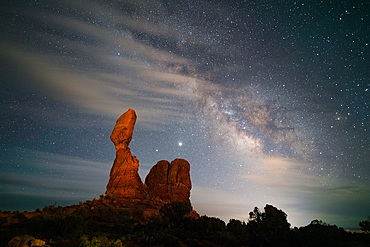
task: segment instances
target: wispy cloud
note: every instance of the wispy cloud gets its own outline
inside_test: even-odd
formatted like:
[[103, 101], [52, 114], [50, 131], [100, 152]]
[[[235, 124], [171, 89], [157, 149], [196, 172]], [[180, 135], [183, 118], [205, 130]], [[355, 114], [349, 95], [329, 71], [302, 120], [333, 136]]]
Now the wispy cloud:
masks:
[[105, 192], [105, 186], [108, 180], [109, 174], [110, 164], [64, 155], [60, 155], [51, 153], [28, 150], [23, 150], [16, 149], [12, 150], [8, 150], [6, 155], [3, 155], [2, 161], [8, 165], [1, 168], [1, 173], [0, 177], [2, 182], [1, 194], [21, 194], [27, 196], [33, 196], [54, 197], [59, 195], [67, 200], [69, 194], [71, 200], [76, 197], [85, 198], [91, 198]]
[[[25, 48], [16, 43], [11, 44], [4, 40], [0, 40], [1, 44], [0, 55], [2, 60], [19, 68], [21, 78], [18, 82], [32, 87], [66, 104], [72, 104], [88, 111], [92, 114], [100, 114], [111, 118], [115, 118], [128, 108], [134, 108], [140, 115], [140, 124], [146, 126], [166, 124], [166, 121], [185, 121], [191, 116], [185, 111], [179, 112], [178, 107], [179, 102], [188, 100], [188, 92], [178, 85], [186, 83], [188, 79], [172, 72], [168, 74], [168, 64], [175, 64], [187, 67], [188, 60], [170, 53], [170, 52], [158, 50], [153, 46], [140, 41], [130, 34], [131, 30], [137, 32], [147, 32], [165, 35], [176, 36], [161, 24], [150, 24], [145, 20], [139, 20], [135, 17], [119, 14], [111, 16], [104, 16], [104, 23], [97, 24], [92, 20], [88, 21], [69, 16], [63, 16], [45, 11], [44, 15], [27, 14], [32, 19], [46, 18], [50, 29], [59, 30], [73, 30], [74, 35], [60, 37], [51, 33], [43, 33], [41, 42], [50, 42], [50, 46], [61, 47], [41, 52], [34, 48]], [[105, 6], [88, 6], [82, 5], [80, 11], [100, 11]], [[124, 25], [127, 31], [118, 32], [116, 27]], [[72, 37], [84, 37], [82, 41]], [[94, 17], [100, 13], [92, 13]]]

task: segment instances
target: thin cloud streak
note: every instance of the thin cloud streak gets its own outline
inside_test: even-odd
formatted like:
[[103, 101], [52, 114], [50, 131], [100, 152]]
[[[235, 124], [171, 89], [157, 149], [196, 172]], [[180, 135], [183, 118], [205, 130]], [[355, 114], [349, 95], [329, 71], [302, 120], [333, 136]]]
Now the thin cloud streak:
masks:
[[[154, 72], [150, 71], [148, 73], [137, 76], [137, 72], [135, 68], [127, 74], [133, 76], [128, 78], [122, 74], [118, 74], [114, 75], [102, 73], [85, 73], [74, 70], [62, 69], [61, 66], [35, 54], [19, 51], [14, 47], [9, 47], [4, 48], [20, 67], [26, 68], [30, 76], [33, 77], [34, 87], [41, 89], [48, 95], [68, 103], [87, 109], [92, 114], [100, 114], [115, 118], [122, 113], [122, 109], [129, 108], [135, 108], [140, 113], [141, 123], [145, 125], [156, 124], [166, 124], [165, 120], [171, 121], [174, 119], [178, 121], [182, 121], [191, 116], [186, 113], [178, 112], [175, 107], [179, 99], [183, 99], [187, 94], [181, 88], [175, 87], [169, 88], [167, 82], [156, 81], [156, 87], [148, 87], [146, 81], [154, 79], [149, 76]], [[180, 81], [173, 80], [175, 83], [182, 84], [183, 77]], [[167, 94], [167, 99], [163, 99], [163, 94]], [[177, 75], [171, 75], [175, 79]], [[130, 69], [127, 65], [125, 68]]]
[[[122, 19], [117, 22], [117, 18], [104, 16], [106, 23], [95, 24], [90, 22], [80, 20], [70, 16], [52, 15], [44, 10], [44, 16], [28, 14], [28, 18], [42, 21], [49, 18], [48, 25], [57, 30], [74, 30], [77, 37], [85, 37], [86, 41], [82, 43], [72, 38], [60, 37], [51, 34], [43, 35], [41, 42], [57, 43], [67, 51], [61, 56], [57, 56], [59, 51], [44, 52], [41, 56], [32, 48], [25, 49], [20, 47], [21, 44], [10, 45], [3, 40], [0, 53], [4, 60], [11, 59], [11, 63], [22, 69], [25, 74], [33, 79], [27, 81], [33, 83], [34, 88], [68, 104], [72, 104], [87, 110], [92, 114], [102, 114], [114, 119], [122, 113], [122, 109], [135, 108], [140, 115], [143, 126], [159, 125], [174, 121], [183, 121], [191, 117], [187, 112], [179, 112], [176, 108], [178, 101], [186, 99], [187, 95], [181, 88], [170, 86], [170, 82], [176, 85], [184, 83], [184, 79], [174, 73], [166, 80], [162, 77], [156, 78], [155, 75], [166, 74], [162, 72], [170, 64], [178, 64], [182, 66], [187, 63], [186, 59], [174, 55], [168, 52], [164, 52], [135, 39], [130, 33], [117, 33], [115, 27], [124, 23], [133, 30], [140, 29], [136, 31], [150, 30], [156, 33], [161, 29], [164, 34], [169, 35], [168, 28], [148, 26], [145, 21], [139, 26], [137, 18], [126, 16], [122, 17], [122, 13], [118, 14]], [[82, 5], [81, 9], [95, 12], [105, 7], [99, 5], [93, 6]], [[76, 62], [77, 55], [84, 53], [82, 61]], [[114, 73], [106, 73], [104, 68], [108, 68]], [[113, 51], [111, 47], [116, 47], [118, 51]], [[66, 64], [66, 59], [72, 62]], [[165, 93], [166, 100], [162, 99]], [[86, 67], [92, 69], [86, 71]], [[147, 85], [156, 85], [151, 87]]]
[[105, 186], [108, 180], [109, 174], [110, 164], [94, 161], [87, 160], [81, 158], [44, 152], [40, 152], [28, 150], [9, 150], [9, 152], [14, 152], [14, 156], [8, 156], [7, 160], [2, 161], [7, 162], [10, 166], [2, 168], [0, 177], [4, 185], [1, 190], [1, 194], [17, 194], [45, 196], [60, 194], [65, 198], [69, 193], [73, 199], [77, 194], [83, 197], [95, 195], [103, 194]]

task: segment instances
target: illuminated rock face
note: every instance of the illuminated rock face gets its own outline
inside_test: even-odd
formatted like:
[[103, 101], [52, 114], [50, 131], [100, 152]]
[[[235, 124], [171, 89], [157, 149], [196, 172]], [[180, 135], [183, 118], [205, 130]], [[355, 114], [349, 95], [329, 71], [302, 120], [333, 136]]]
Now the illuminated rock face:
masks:
[[115, 126], [110, 137], [111, 141], [114, 143], [116, 150], [123, 149], [127, 149], [131, 141], [137, 117], [135, 111], [132, 109], [128, 109], [128, 111], [127, 111], [120, 116], [116, 122]]
[[134, 127], [137, 117], [134, 110], [130, 109], [121, 115], [117, 121], [112, 133], [110, 137], [115, 146], [116, 152], [116, 157], [110, 175], [106, 190], [106, 196], [114, 197], [117, 200], [150, 200], [160, 204], [169, 203], [176, 201], [191, 203], [189, 199], [191, 187], [190, 172], [190, 165], [185, 159], [176, 159], [170, 163], [164, 160], [158, 162], [150, 171], [145, 180], [145, 185], [142, 181], [138, 173], [139, 166], [139, 162], [137, 158], [131, 154], [129, 144], [132, 138]]
[[190, 203], [189, 197], [190, 197], [191, 184], [190, 175], [190, 164], [186, 160], [182, 159], [176, 159], [170, 163], [164, 160], [158, 162], [150, 171], [145, 180], [145, 183], [153, 196], [158, 198], [162, 200], [163, 202], [168, 203], [175, 201], [186, 202]]
[[110, 173], [110, 176], [106, 191], [106, 195], [115, 197], [117, 200], [122, 199], [144, 199], [147, 193], [147, 188], [143, 183], [138, 173], [139, 166], [139, 162], [135, 156], [132, 156], [129, 146], [132, 136], [137, 116], [134, 110], [130, 109], [128, 111], [121, 115], [116, 124], [110, 137], [115, 146], [116, 152], [116, 157]]

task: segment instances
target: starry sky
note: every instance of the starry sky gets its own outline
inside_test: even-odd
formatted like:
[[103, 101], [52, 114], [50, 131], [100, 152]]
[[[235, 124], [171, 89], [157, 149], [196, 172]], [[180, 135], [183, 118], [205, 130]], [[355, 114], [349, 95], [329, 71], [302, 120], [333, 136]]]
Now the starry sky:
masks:
[[292, 226], [308, 225], [314, 218], [343, 227], [355, 227], [370, 214], [369, 92], [369, 4], [364, 1], [256, 1], [252, 0], [238, 1], [34, 1], [2, 1], [0, 12], [0, 210], [34, 210], [50, 204], [71, 205], [104, 194], [116, 151], [109, 138], [118, 117], [129, 108], [134, 109], [138, 116], [130, 151], [140, 160], [139, 173], [143, 180], [151, 167], [160, 160], [186, 159], [190, 162], [192, 183], [191, 200], [194, 208], [202, 215], [218, 217], [228, 222], [231, 217], [246, 221], [254, 206], [263, 208], [265, 204], [271, 204], [285, 211]]

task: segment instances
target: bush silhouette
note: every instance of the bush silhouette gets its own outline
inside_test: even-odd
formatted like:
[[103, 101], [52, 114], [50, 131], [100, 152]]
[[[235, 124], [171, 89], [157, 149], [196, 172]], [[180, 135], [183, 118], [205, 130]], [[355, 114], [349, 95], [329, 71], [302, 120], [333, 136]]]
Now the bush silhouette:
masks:
[[369, 233], [370, 231], [370, 216], [367, 218], [369, 219], [359, 222], [359, 225], [363, 231]]
[[192, 211], [192, 207], [189, 203], [176, 201], [174, 202], [163, 205], [161, 209], [160, 208], [160, 213], [164, 219], [166, 219], [173, 223], [179, 223], [183, 221], [184, 216], [188, 214]]
[[290, 225], [287, 220], [287, 215], [282, 211], [271, 205], [266, 205], [264, 208], [265, 212], [261, 212], [256, 206], [253, 211], [249, 213], [249, 220], [246, 226], [247, 236], [252, 246], [284, 246], [290, 231]]
[[[9, 212], [8, 216], [1, 218], [0, 239], [0, 246], [5, 246], [14, 236], [28, 234], [44, 240], [53, 239], [57, 246], [173, 246], [250, 246], [257, 247], [276, 246], [293, 247], [297, 246], [304, 247], [309, 246], [364, 247], [370, 246], [370, 234], [358, 233], [350, 233], [334, 225], [329, 225], [320, 220], [314, 220], [307, 226], [299, 228], [290, 229], [290, 225], [287, 220], [287, 215], [281, 210], [267, 204], [262, 211], [256, 207], [249, 214], [248, 223], [232, 218], [227, 225], [220, 218], [202, 216], [198, 219], [186, 217], [192, 209], [189, 203], [175, 202], [165, 205], [159, 210], [160, 214], [147, 221], [141, 220], [144, 207], [141, 205], [135, 208], [116, 206], [109, 203], [97, 203], [96, 201], [89, 204], [83, 204], [70, 208], [57, 207], [52, 205], [40, 210], [32, 217], [28, 219], [25, 214]], [[370, 219], [360, 222], [360, 226], [365, 230]], [[68, 243], [58, 242], [62, 240]]]

